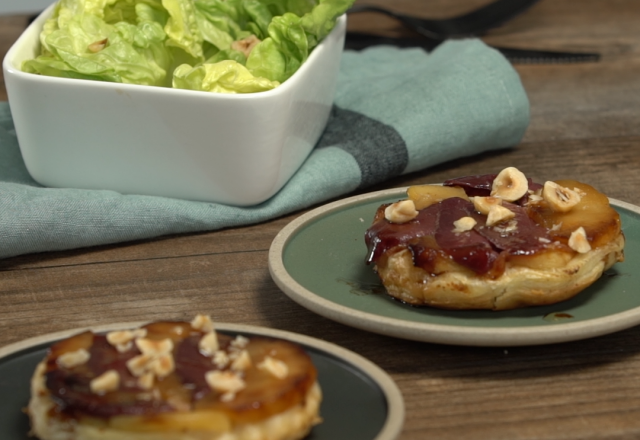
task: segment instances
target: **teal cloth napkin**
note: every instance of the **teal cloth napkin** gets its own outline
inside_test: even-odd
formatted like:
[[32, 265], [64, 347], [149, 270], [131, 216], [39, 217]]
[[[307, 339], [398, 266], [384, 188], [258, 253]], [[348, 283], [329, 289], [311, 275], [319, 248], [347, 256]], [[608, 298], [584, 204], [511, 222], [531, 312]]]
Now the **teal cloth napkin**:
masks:
[[35, 252], [61, 250], [156, 237], [168, 234], [207, 231], [265, 221], [326, 201], [399, 175], [423, 169], [449, 160], [490, 150], [514, 146], [520, 141], [529, 123], [529, 103], [517, 73], [503, 56], [476, 39], [446, 41], [430, 54], [418, 49], [403, 49], [381, 46], [360, 52], [344, 51], [334, 106], [327, 126], [318, 144], [303, 165], [280, 192], [264, 203], [251, 207], [239, 207], [150, 196], [126, 195], [106, 190], [60, 189], [42, 187], [30, 177], [21, 156], [8, 104], [0, 102], [0, 258]]

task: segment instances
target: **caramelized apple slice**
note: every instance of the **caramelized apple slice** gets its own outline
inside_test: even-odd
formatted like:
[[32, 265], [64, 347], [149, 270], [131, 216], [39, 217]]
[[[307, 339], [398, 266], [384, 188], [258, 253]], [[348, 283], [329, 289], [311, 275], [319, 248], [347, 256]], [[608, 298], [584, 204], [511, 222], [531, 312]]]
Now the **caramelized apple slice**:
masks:
[[[309, 357], [301, 347], [280, 340], [261, 337], [251, 337], [251, 341], [246, 347], [254, 367], [244, 370], [244, 380], [247, 386], [237, 393], [234, 399], [227, 401], [222, 401], [218, 393], [211, 393], [195, 403], [194, 407], [198, 410], [213, 410], [225, 413], [233, 423], [247, 423], [259, 421], [288, 409], [304, 402], [305, 397], [315, 381], [317, 373]], [[286, 377], [278, 378], [266, 370], [256, 367], [268, 356], [274, 359], [285, 363], [288, 370]]]
[[407, 195], [414, 203], [417, 210], [421, 210], [429, 206], [449, 198], [458, 197], [468, 201], [469, 199], [464, 190], [460, 187], [454, 187], [435, 185], [419, 185], [409, 187], [407, 191]]
[[608, 198], [589, 185], [571, 180], [559, 180], [555, 182], [562, 186], [578, 192], [582, 195], [580, 202], [567, 212], [556, 212], [549, 206], [544, 201], [532, 206], [532, 217], [539, 223], [548, 229], [552, 239], [566, 244], [572, 232], [580, 227], [584, 227], [588, 240], [593, 248], [601, 246], [613, 240], [620, 232], [621, 225], [618, 213], [610, 206]]
[[223, 433], [231, 430], [231, 423], [228, 417], [222, 412], [209, 410], [202, 410], [190, 412], [172, 412], [146, 416], [134, 416], [124, 415], [112, 417], [109, 421], [109, 426], [114, 429], [131, 432], [161, 432], [166, 431], [187, 433], [196, 431]]
[[508, 262], [514, 266], [525, 267], [536, 270], [551, 270], [565, 267], [573, 257], [575, 253], [568, 246], [559, 245], [547, 248], [530, 255], [510, 255], [508, 258]]
[[50, 351], [49, 360], [54, 363], [59, 356], [82, 349], [88, 350], [92, 345], [94, 338], [93, 332], [86, 331], [85, 332], [75, 335], [69, 338], [56, 343], [51, 346]]

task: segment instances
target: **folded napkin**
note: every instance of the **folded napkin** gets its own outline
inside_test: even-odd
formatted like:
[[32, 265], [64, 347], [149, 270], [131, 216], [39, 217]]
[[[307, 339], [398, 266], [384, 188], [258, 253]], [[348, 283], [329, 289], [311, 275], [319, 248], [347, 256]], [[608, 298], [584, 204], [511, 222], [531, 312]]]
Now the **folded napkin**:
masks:
[[503, 56], [476, 39], [445, 42], [429, 54], [420, 49], [402, 49], [380, 46], [360, 52], [344, 51], [334, 107], [326, 129], [314, 150], [299, 170], [280, 192], [264, 203], [251, 207], [239, 207], [150, 196], [124, 195], [113, 191], [45, 188], [35, 182], [28, 173], [21, 157], [8, 103], [0, 103], [0, 258], [35, 252], [61, 250], [156, 237], [169, 234], [212, 230], [255, 223], [278, 217], [366, 187], [397, 175], [412, 172], [456, 158], [489, 150], [513, 146], [520, 141], [529, 122], [529, 103], [517, 74]]

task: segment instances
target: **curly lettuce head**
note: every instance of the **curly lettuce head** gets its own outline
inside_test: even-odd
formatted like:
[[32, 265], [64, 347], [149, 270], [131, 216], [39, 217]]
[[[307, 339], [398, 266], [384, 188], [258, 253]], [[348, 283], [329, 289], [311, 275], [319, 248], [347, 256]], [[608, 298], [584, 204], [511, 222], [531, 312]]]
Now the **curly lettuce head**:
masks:
[[23, 62], [24, 72], [53, 76], [228, 93], [249, 93], [272, 89], [290, 77], [304, 63], [315, 46], [331, 31], [337, 18], [351, 6], [354, 0], [59, 0], [52, 15], [45, 23], [40, 36], [41, 53], [37, 58]]

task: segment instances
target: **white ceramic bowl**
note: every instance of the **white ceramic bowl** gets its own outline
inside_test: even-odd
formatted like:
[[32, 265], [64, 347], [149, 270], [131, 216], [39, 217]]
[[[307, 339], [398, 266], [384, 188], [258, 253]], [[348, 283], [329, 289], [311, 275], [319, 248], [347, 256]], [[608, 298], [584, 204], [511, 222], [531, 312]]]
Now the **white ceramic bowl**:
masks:
[[45, 186], [113, 190], [127, 194], [144, 194], [246, 206], [263, 202], [279, 191], [307, 157], [325, 127], [333, 100], [346, 28], [346, 16], [340, 17], [333, 31], [313, 50], [308, 59], [295, 74], [277, 88], [261, 93], [228, 95], [155, 87], [41, 76], [20, 71], [22, 61], [35, 57], [39, 52], [39, 33], [44, 21], [52, 13], [53, 5], [30, 25], [7, 53], [3, 65], [7, 93], [21, 151], [28, 170], [35, 180]]

